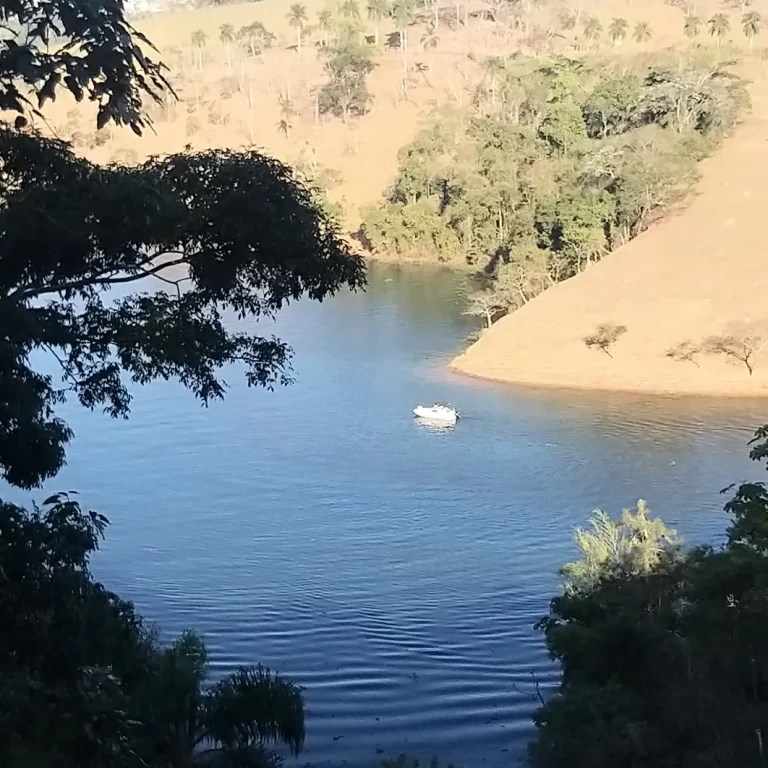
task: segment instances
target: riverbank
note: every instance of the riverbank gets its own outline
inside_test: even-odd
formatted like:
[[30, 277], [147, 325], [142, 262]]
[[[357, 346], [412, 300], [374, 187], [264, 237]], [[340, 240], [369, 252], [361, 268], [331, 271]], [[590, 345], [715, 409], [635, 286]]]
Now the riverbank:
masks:
[[[454, 371], [481, 378], [538, 386], [650, 393], [744, 397], [768, 396], [768, 309], [764, 300], [768, 286], [768, 249], [765, 238], [765, 213], [768, 208], [768, 141], [768, 99], [759, 84], [751, 89], [753, 108], [715, 156], [701, 163], [702, 176], [688, 205], [581, 274], [551, 288], [519, 310], [499, 321], [476, 343], [449, 364]], [[734, 355], [705, 353], [681, 354], [681, 345], [694, 350], [710, 337], [732, 337], [737, 343]], [[585, 344], [584, 338], [595, 334], [600, 324], [627, 328], [605, 352]], [[757, 347], [749, 362], [754, 369], [751, 375], [744, 361], [737, 358], [745, 344]]]

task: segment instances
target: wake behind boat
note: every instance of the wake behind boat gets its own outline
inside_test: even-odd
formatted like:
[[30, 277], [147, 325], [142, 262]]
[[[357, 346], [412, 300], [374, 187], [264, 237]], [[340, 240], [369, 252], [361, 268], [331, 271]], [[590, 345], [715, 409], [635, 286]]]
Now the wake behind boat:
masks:
[[459, 412], [450, 405], [438, 404], [434, 404], [430, 406], [419, 405], [413, 409], [414, 416], [421, 419], [448, 424], [455, 424], [460, 416]]

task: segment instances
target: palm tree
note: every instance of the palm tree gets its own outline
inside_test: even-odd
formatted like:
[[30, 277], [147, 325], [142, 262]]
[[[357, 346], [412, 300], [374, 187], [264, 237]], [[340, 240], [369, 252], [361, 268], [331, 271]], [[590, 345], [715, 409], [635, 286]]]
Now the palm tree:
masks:
[[[434, 51], [441, 42], [434, 25], [430, 23], [420, 40], [422, 48], [425, 52]], [[429, 53], [429, 69], [432, 70], [432, 57]]]
[[389, 0], [368, 0], [367, 10], [368, 18], [374, 22], [374, 26], [375, 44], [378, 45], [379, 41], [379, 26], [382, 19], [390, 14], [391, 10]]
[[208, 670], [206, 646], [196, 633], [186, 632], [172, 645], [158, 656], [155, 676], [147, 693], [146, 712], [147, 728], [156, 745], [158, 755], [172, 768], [188, 768], [198, 762], [209, 764], [211, 758], [222, 758], [228, 765], [241, 764], [249, 758], [255, 763], [260, 756], [269, 765], [271, 756], [266, 748], [269, 743], [284, 742], [295, 756], [300, 753], [304, 739], [304, 706], [301, 691], [293, 682], [260, 667], [242, 667], [214, 685], [205, 685]]
[[743, 32], [748, 40], [748, 44], [750, 51], [752, 48], [753, 38], [760, 33], [762, 24], [762, 17], [758, 12], [754, 11], [746, 12], [742, 18]]
[[301, 51], [302, 36], [305, 24], [307, 20], [307, 14], [306, 7], [299, 3], [293, 3], [290, 7], [287, 17], [289, 26], [296, 28], [297, 32], [297, 51], [300, 55]]
[[620, 46], [625, 38], [628, 30], [628, 23], [626, 19], [622, 18], [614, 18], [609, 27], [608, 33], [610, 38], [615, 46]]
[[225, 23], [220, 26], [219, 31], [219, 35], [220, 41], [224, 44], [233, 43], [235, 35], [233, 25]]
[[691, 40], [700, 34], [701, 23], [701, 19], [697, 16], [693, 14], [687, 14], [685, 18], [684, 29], [684, 34]]
[[639, 44], [645, 43], [651, 40], [652, 36], [652, 30], [650, 26], [647, 22], [641, 21], [635, 25], [633, 33], [634, 40]]
[[345, 18], [353, 20], [359, 20], [361, 16], [360, 9], [357, 0], [344, 0], [344, 1], [340, 8], [341, 15]]
[[231, 68], [231, 46], [235, 39], [235, 32], [233, 26], [225, 23], [220, 26], [219, 31], [219, 38], [226, 52], [228, 68]]
[[730, 30], [730, 23], [728, 17], [722, 13], [717, 13], [709, 19], [708, 24], [710, 36], [716, 37], [718, 47], [720, 46], [722, 39]]
[[593, 41], [598, 39], [602, 32], [602, 25], [597, 17], [591, 17], [584, 20], [584, 36], [589, 40]]
[[290, 119], [286, 117], [280, 119], [277, 123], [277, 130], [283, 132], [286, 138], [290, 138], [291, 130], [292, 132], [293, 125]]
[[202, 52], [206, 45], [208, 35], [201, 29], [196, 29], [191, 34], [191, 42], [193, 47], [197, 49], [198, 67], [202, 71]]
[[414, 22], [415, 10], [413, 0], [395, 0], [391, 13], [400, 37], [400, 46], [403, 53], [404, 61], [404, 67], [407, 71], [407, 27]]
[[332, 27], [333, 15], [332, 11], [329, 9], [324, 9], [317, 13], [318, 21], [318, 25], [323, 34], [323, 45], [327, 46], [329, 43], [329, 34]]

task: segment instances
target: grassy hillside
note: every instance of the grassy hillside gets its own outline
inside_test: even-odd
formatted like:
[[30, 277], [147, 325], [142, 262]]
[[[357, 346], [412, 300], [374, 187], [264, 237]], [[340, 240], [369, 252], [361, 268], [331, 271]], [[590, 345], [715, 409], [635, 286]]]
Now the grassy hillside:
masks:
[[753, 110], [714, 157], [702, 162], [702, 177], [687, 208], [657, 224], [591, 268], [541, 294], [519, 310], [500, 320], [452, 364], [455, 369], [468, 374], [522, 384], [660, 393], [750, 396], [768, 396], [768, 310], [763, 299], [768, 288], [768, 251], [765, 240], [765, 212], [768, 208], [768, 180], [763, 170], [768, 162], [768, 101], [761, 86], [753, 88]]
[[[520, 1], [516, 3], [446, 2], [437, 4], [437, 28], [427, 35], [435, 19], [435, 4], [420, 2], [407, 29], [408, 55], [385, 43], [396, 27], [395, 19], [370, 19], [365, 1], [357, 5], [364, 34], [373, 37], [378, 26], [379, 45], [372, 46], [376, 67], [368, 79], [373, 98], [368, 114], [348, 121], [316, 114], [315, 95], [327, 78], [321, 44], [334, 32], [321, 29], [320, 14], [328, 9], [338, 21], [342, 8], [321, 0], [307, 0], [302, 52], [297, 51], [296, 29], [288, 23], [289, 4], [280, 0], [255, 3], [214, 6], [138, 19], [137, 25], [161, 50], [180, 100], [152, 108], [156, 132], [140, 139], [125, 131], [95, 133], [93, 115], [81, 106], [62, 101], [48, 128], [64, 138], [74, 139], [81, 151], [102, 162], [138, 160], [151, 154], [180, 150], [188, 144], [195, 148], [256, 144], [277, 157], [319, 175], [323, 171], [332, 196], [344, 203], [346, 220], [351, 230], [360, 223], [359, 207], [377, 201], [396, 175], [398, 150], [411, 140], [432, 111], [448, 108], [469, 109], [476, 89], [485, 76], [480, 62], [489, 55], [565, 53], [578, 55], [587, 48], [648, 52], [683, 42], [683, 11], [657, 0], [645, 3], [606, 0], [576, 0], [572, 3]], [[258, 55], [222, 38], [222, 27], [229, 24], [234, 31], [259, 21], [275, 38], [273, 46]], [[647, 23], [651, 38], [637, 41], [630, 34], [616, 47], [607, 38], [612, 18], [625, 18], [631, 31], [640, 22]], [[732, 25], [725, 39], [743, 40], [738, 9], [728, 11]], [[598, 38], [590, 38], [585, 20], [593, 16], [601, 21], [603, 31]], [[281, 129], [285, 101], [292, 103], [290, 132]], [[705, 20], [712, 9], [702, 3], [696, 12]]]

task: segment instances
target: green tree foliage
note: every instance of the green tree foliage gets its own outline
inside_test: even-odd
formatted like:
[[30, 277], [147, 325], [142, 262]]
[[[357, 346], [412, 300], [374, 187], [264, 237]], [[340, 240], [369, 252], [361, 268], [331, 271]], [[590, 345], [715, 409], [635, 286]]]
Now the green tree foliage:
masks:
[[232, 24], [224, 23], [219, 28], [219, 38], [222, 43], [226, 44], [234, 42], [235, 38], [235, 31]]
[[340, 7], [340, 12], [343, 17], [354, 20], [359, 20], [361, 17], [360, 7], [357, 0], [344, 0]]
[[576, 146], [587, 135], [581, 109], [575, 101], [568, 99], [566, 100], [553, 102], [546, 111], [538, 129], [539, 135], [556, 151], [566, 154]]
[[701, 18], [692, 13], [688, 13], [685, 18], [684, 25], [684, 34], [691, 40], [698, 36], [701, 30]]
[[353, 39], [348, 38], [325, 50], [326, 59], [325, 68], [330, 80], [320, 90], [318, 98], [318, 106], [321, 113], [329, 113], [342, 117], [345, 123], [350, 115], [364, 115], [368, 110], [372, 98], [367, 87], [367, 77], [375, 67], [369, 47]]
[[367, 7], [367, 13], [368, 17], [374, 24], [374, 41], [375, 45], [379, 45], [379, 33], [380, 25], [383, 19], [390, 15], [391, 11], [391, 6], [389, 0], [368, 0]]
[[649, 42], [652, 38], [653, 34], [651, 27], [647, 22], [640, 21], [635, 24], [633, 32], [633, 38], [637, 43], [642, 44]]
[[414, 22], [415, 16], [415, 5], [414, 0], [395, 0], [391, 8], [391, 14], [400, 37], [400, 47], [405, 55], [408, 49], [408, 27]]
[[239, 29], [236, 35], [236, 39], [248, 54], [255, 57], [262, 54], [272, 46], [276, 40], [276, 36], [272, 33], [268, 31], [264, 24], [258, 21], [255, 21], [250, 24], [244, 26]]
[[297, 41], [297, 52], [301, 54], [303, 34], [308, 18], [306, 7], [300, 3], [295, 3], [290, 6], [287, 16], [289, 26], [296, 29]]
[[[130, 409], [129, 381], [138, 384], [175, 377], [204, 402], [224, 396], [225, 387], [217, 373], [224, 364], [239, 363], [249, 385], [271, 386], [288, 380], [289, 349], [279, 340], [232, 329], [226, 317], [270, 317], [289, 301], [306, 295], [319, 300], [345, 285], [361, 285], [364, 275], [361, 261], [352, 255], [337, 229], [286, 167], [256, 152], [215, 151], [152, 158], [140, 166], [96, 166], [73, 153], [68, 144], [0, 126], [0, 162], [4, 194], [0, 211], [0, 323], [5, 337], [0, 348], [0, 475], [11, 484], [29, 488], [56, 474], [63, 463], [71, 431], [55, 411], [69, 395], [89, 409], [102, 409], [114, 416], [127, 416]], [[58, 33], [61, 43], [41, 60], [41, 72], [55, 72], [42, 84], [29, 78], [22, 57], [5, 56], [0, 89], [9, 108], [25, 109], [22, 89], [38, 83], [40, 105], [54, 95], [60, 72], [67, 87], [91, 95], [99, 104], [100, 122], [112, 119], [141, 131], [140, 93], [162, 86], [159, 69], [137, 53], [119, 3], [106, 5], [96, 24], [85, 9], [82, 16], [63, 12], [39, 18], [30, 39], [44, 40]], [[58, 364], [59, 377], [36, 369], [40, 350]], [[29, 22], [26, 5], [5, 19]], [[155, 277], [165, 289], [148, 294], [147, 277]], [[32, 61], [43, 54], [36, 49], [28, 54]]]
[[3, 629], [0, 635], [0, 764], [14, 768], [28, 766], [80, 765], [86, 768], [99, 768], [104, 765], [131, 765], [136, 753], [131, 703], [147, 679], [152, 656], [152, 641], [131, 606], [93, 580], [89, 568], [89, 557], [97, 548], [108, 521], [97, 513], [83, 514], [75, 500], [56, 495], [30, 513], [12, 504], [0, 503], [0, 617]]
[[503, 296], [509, 310], [521, 305], [554, 283], [575, 274], [647, 228], [684, 191], [695, 175], [695, 164], [732, 123], [745, 101], [744, 84], [725, 69], [678, 67], [626, 70], [613, 74], [586, 61], [557, 58], [546, 61], [518, 57], [490, 57], [483, 62], [484, 78], [474, 97], [475, 116], [468, 120], [459, 113], [444, 112], [399, 153], [399, 173], [383, 204], [365, 217], [363, 229], [373, 249], [480, 266], [495, 277], [494, 298]]
[[758, 35], [762, 28], [762, 17], [757, 11], [749, 11], [743, 15], [742, 22], [742, 27], [744, 35], [747, 37], [750, 50], [752, 48], [754, 37]]
[[599, 350], [609, 357], [613, 357], [612, 352], [613, 347], [621, 336], [625, 334], [627, 330], [626, 326], [613, 324], [600, 324], [594, 333], [585, 336], [583, 340], [585, 345], [589, 348]]
[[59, 493], [31, 512], [11, 504], [0, 504], [0, 618], [4, 630], [0, 635], [0, 764], [12, 768], [74, 766], [85, 768], [188, 768], [197, 763], [209, 765], [214, 754], [229, 760], [228, 765], [264, 766], [275, 763], [266, 748], [273, 742], [284, 742], [297, 755], [304, 741], [304, 708], [301, 693], [294, 683], [259, 667], [243, 667], [214, 685], [206, 685], [207, 653], [200, 637], [186, 632], [169, 649], [160, 648], [132, 607], [91, 577], [90, 560], [104, 534], [108, 522], [101, 514], [83, 512], [75, 499]]
[[584, 19], [584, 34], [585, 38], [591, 41], [595, 41], [598, 40], [602, 32], [602, 24], [597, 17], [589, 17]]
[[326, 47], [330, 41], [330, 33], [333, 26], [333, 12], [327, 8], [319, 11], [317, 15], [318, 22], [318, 26], [322, 33], [322, 42]]
[[[703, 547], [683, 552], [671, 531], [659, 520], [649, 520], [642, 505], [615, 523], [600, 513], [594, 518], [592, 531], [576, 534], [583, 557], [564, 569], [564, 591], [552, 600], [549, 615], [540, 621], [551, 656], [562, 664], [562, 683], [536, 714], [537, 739], [531, 746], [532, 764], [538, 767], [607, 768], [619, 765], [739, 768], [764, 765], [765, 724], [768, 713], [768, 655], [764, 640], [768, 625], [768, 494], [763, 482], [740, 485], [724, 508], [732, 518], [722, 548]], [[768, 457], [767, 427], [758, 432], [751, 456], [760, 461]]]
[[642, 81], [633, 73], [603, 79], [596, 85], [584, 103], [583, 112], [587, 131], [590, 138], [605, 138], [610, 135], [622, 134], [630, 129], [643, 95]]
[[626, 37], [629, 25], [626, 19], [622, 18], [614, 18], [609, 27], [608, 33], [609, 37], [614, 44], [615, 45], [621, 45]]
[[730, 22], [727, 15], [720, 13], [716, 13], [708, 21], [709, 36], [716, 37], [717, 45], [720, 46], [722, 39], [727, 35], [730, 30]]
[[[202, 638], [194, 632], [185, 632], [170, 647], [155, 653], [150, 675], [138, 705], [145, 729], [144, 737], [148, 742], [151, 763], [179, 768], [186, 768], [199, 762], [208, 766], [213, 758], [228, 764], [252, 766], [270, 765], [270, 756], [265, 746], [277, 742], [287, 744], [294, 755], [298, 755], [304, 743], [304, 706], [301, 691], [292, 681], [274, 674], [262, 667], [243, 667], [214, 684], [207, 684], [208, 654]], [[201, 760], [200, 747], [205, 751]]]

